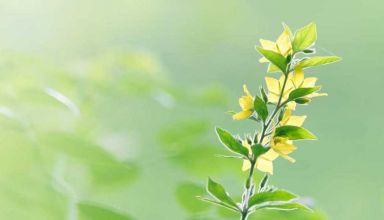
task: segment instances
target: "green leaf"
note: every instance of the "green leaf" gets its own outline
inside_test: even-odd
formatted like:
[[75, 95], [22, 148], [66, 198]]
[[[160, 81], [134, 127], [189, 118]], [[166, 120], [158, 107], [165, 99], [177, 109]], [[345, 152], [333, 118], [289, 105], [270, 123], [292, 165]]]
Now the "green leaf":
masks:
[[199, 199], [206, 202], [213, 203], [213, 204], [221, 206], [236, 212], [240, 211], [239, 210], [222, 202], [217, 201], [206, 198], [200, 197], [196, 197]]
[[298, 88], [290, 92], [288, 99], [290, 101], [292, 101], [296, 99], [304, 97], [317, 91], [322, 87], [316, 86], [318, 87], [302, 88]]
[[265, 175], [261, 181], [260, 182], [258, 192], [260, 192], [264, 191], [264, 189], [268, 184], [269, 177], [268, 174], [265, 174]]
[[317, 38], [316, 25], [315, 23], [311, 23], [306, 26], [302, 28], [297, 31], [294, 37], [293, 44], [292, 44], [294, 52], [302, 51], [302, 50], [306, 49], [312, 45], [313, 44], [314, 44]]
[[297, 198], [297, 196], [287, 191], [283, 190], [275, 190], [277, 191], [267, 192], [263, 192], [254, 194], [249, 200], [249, 204], [248, 202], [249, 207], [256, 206], [254, 205], [259, 205], [263, 203], [270, 202], [274, 202], [278, 201], [282, 202], [286, 202], [291, 200]]
[[[92, 182], [95, 187], [109, 188], [127, 186], [127, 184], [132, 183], [138, 176], [139, 171], [136, 165], [131, 163], [119, 161], [101, 147], [81, 136], [68, 133], [52, 132], [48, 132], [40, 135], [39, 140], [40, 141], [42, 150], [47, 153], [54, 154], [61, 154], [79, 161], [82, 165], [87, 167], [88, 172], [87, 177], [92, 178]], [[85, 158], [84, 155], [88, 155]]]
[[257, 143], [258, 139], [258, 133], [257, 130], [253, 136], [253, 142], [256, 143]]
[[260, 97], [256, 96], [254, 102], [254, 106], [255, 110], [260, 118], [264, 121], [267, 119], [268, 115], [268, 109], [266, 104]]
[[283, 126], [276, 128], [275, 132], [275, 136], [281, 137], [285, 137], [289, 139], [290, 140], [310, 139], [316, 139], [316, 136], [314, 135], [310, 132], [303, 128], [295, 126], [287, 125], [285, 126]]
[[267, 148], [259, 144], [254, 144], [256, 145], [251, 146], [252, 152], [256, 159], [261, 155], [265, 153], [270, 149], [268, 148]]
[[308, 98], [298, 98], [294, 100], [296, 101], [295, 102], [299, 104], [306, 104], [310, 102], [312, 100]]
[[312, 57], [305, 59], [301, 61], [297, 64], [297, 67], [305, 68], [315, 66], [324, 65], [340, 61], [341, 59], [340, 57], [334, 56], [318, 56], [316, 57]]
[[316, 52], [316, 50], [314, 49], [307, 49], [303, 50], [303, 53], [308, 54], [312, 54]]
[[227, 147], [230, 151], [240, 154], [246, 157], [248, 157], [249, 153], [248, 149], [246, 148], [240, 143], [227, 131], [217, 127], [216, 130], [216, 132], [219, 138], [223, 145]]
[[266, 204], [256, 208], [259, 209], [271, 209], [287, 211], [291, 210], [302, 209], [310, 211], [312, 211], [309, 207], [305, 206], [302, 204], [296, 202], [294, 203], [288, 203]]
[[278, 120], [279, 122], [282, 121], [283, 118], [285, 113], [285, 108], [283, 108], [279, 113]]
[[210, 178], [209, 177], [208, 182], [207, 191], [215, 198], [224, 203], [234, 208], [238, 208], [236, 204], [226, 191], [224, 187], [220, 184], [214, 181]]
[[264, 102], [267, 103], [268, 103], [268, 97], [263, 87], [260, 87], [260, 92], [262, 96]]
[[286, 70], [287, 65], [286, 58], [280, 54], [273, 51], [264, 49], [260, 47], [256, 47], [257, 51], [283, 72], [287, 71]]
[[126, 215], [111, 208], [103, 207], [99, 205], [93, 204], [86, 202], [81, 202], [77, 205], [78, 209], [78, 218], [76, 219], [83, 220], [132, 220], [132, 218], [131, 218]]
[[286, 62], [289, 63], [291, 62], [293, 57], [292, 58], [292, 54], [288, 54], [286, 58]]
[[233, 115], [237, 113], [238, 112], [232, 111], [227, 111], [226, 113], [230, 115]]

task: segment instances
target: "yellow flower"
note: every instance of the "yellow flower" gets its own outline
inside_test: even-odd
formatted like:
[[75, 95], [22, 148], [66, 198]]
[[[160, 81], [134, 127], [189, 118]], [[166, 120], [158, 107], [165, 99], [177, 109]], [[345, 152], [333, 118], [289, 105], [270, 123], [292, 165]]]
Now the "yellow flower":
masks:
[[[259, 170], [266, 173], [273, 174], [273, 160], [275, 160], [278, 156], [278, 154], [271, 149], [265, 153], [259, 156], [256, 162], [255, 167]], [[242, 171], [246, 171], [250, 169], [251, 165], [251, 163], [247, 160], [243, 160], [243, 162]], [[242, 140], [242, 145], [245, 147], [251, 152], [251, 146], [245, 139], [243, 142]], [[252, 155], [252, 153], [249, 154]]]
[[245, 95], [239, 98], [239, 104], [242, 110], [242, 111], [237, 113], [233, 115], [233, 119], [236, 120], [241, 120], [249, 118], [252, 115], [254, 111], [254, 99], [253, 97], [248, 90], [245, 84], [243, 87]]
[[[287, 82], [283, 93], [281, 103], [287, 100], [291, 91], [298, 88], [310, 88], [315, 86], [317, 79], [316, 77], [311, 77], [305, 78], [302, 68], [296, 68], [293, 72], [288, 74]], [[284, 81], [284, 74], [278, 80], [274, 78], [270, 77], [265, 77], [266, 84], [269, 91], [268, 98], [270, 102], [277, 104], [280, 96]], [[311, 94], [304, 97], [305, 98], [311, 98], [321, 96], [327, 96], [327, 93], [315, 93], [317, 92]], [[296, 104], [293, 100], [292, 102], [287, 103], [287, 109], [295, 110]]]
[[286, 138], [282, 137], [273, 137], [272, 141], [271, 142], [271, 149], [273, 149], [277, 154], [285, 159], [289, 160], [291, 162], [295, 162], [295, 161], [292, 157], [288, 156], [291, 153], [296, 150], [296, 148], [292, 143], [292, 141]]
[[258, 157], [258, 158], [255, 165], [258, 170], [268, 173], [272, 175], [273, 173], [273, 161], [278, 158], [279, 155], [272, 149], [270, 149], [264, 154]]
[[295, 116], [291, 115], [292, 111], [293, 110], [287, 109], [286, 109], [283, 116], [281, 121], [280, 122], [281, 126], [288, 125], [301, 127], [304, 122], [306, 118], [306, 116]]
[[[273, 133], [271, 136], [273, 137], [270, 144], [272, 149], [280, 156], [290, 161], [291, 162], [295, 162], [295, 161], [292, 157], [288, 156], [291, 153], [296, 150], [296, 148], [293, 144], [292, 141], [287, 138], [281, 137], [275, 137]], [[306, 116], [293, 116], [291, 113], [293, 112], [289, 109], [286, 109], [280, 122], [280, 125], [283, 126], [287, 125], [300, 127], [301, 126], [302, 126], [306, 118]]]
[[[287, 100], [289, 96], [289, 93], [295, 88], [292, 82], [292, 78], [293, 78], [292, 74], [288, 74], [288, 78], [283, 94], [281, 94], [284, 81], [284, 75], [281, 76], [278, 80], [274, 78], [270, 77], [265, 77], [266, 84], [269, 91], [268, 98], [268, 100], [272, 103], [273, 103], [277, 104], [279, 99], [280, 95], [282, 95], [281, 103]], [[287, 104], [287, 108], [290, 109], [294, 110], [296, 105], [296, 103], [294, 102], [290, 102]]]
[[[290, 36], [290, 31], [286, 28], [284, 28], [284, 30], [278, 38], [276, 42], [275, 42], [268, 40], [260, 39], [261, 47], [262, 45], [263, 49], [274, 51], [274, 52], [279, 53], [285, 57], [292, 53], [292, 46]], [[277, 67], [272, 64], [270, 64], [268, 70], [270, 72], [275, 72], [279, 70]], [[259, 60], [262, 63], [270, 62], [264, 57], [263, 57]]]
[[[273, 161], [278, 158], [279, 155], [283, 155], [283, 157], [292, 159], [291, 158], [287, 156], [285, 156], [294, 150], [290, 151], [290, 146], [287, 147], [283, 144], [272, 141], [273, 143], [268, 151], [257, 158], [255, 166], [260, 171], [268, 173], [272, 175], [273, 173]], [[247, 160], [243, 160], [243, 164], [242, 169], [243, 171], [247, 171], [251, 167], [251, 163]], [[246, 141], [243, 141], [242, 143], [244, 147], [246, 147], [251, 153], [251, 148], [250, 144]]]
[[[292, 84], [294, 88], [308, 88], [315, 87], [317, 80], [317, 78], [315, 77], [310, 77], [306, 78], [304, 77], [304, 73], [302, 68], [296, 68], [294, 72], [293, 71], [293, 76], [291, 80]], [[329, 94], [325, 93], [316, 93], [316, 92], [309, 95], [305, 96], [306, 98], [310, 98], [322, 96], [326, 96]]]
[[[273, 137], [270, 144], [271, 148], [265, 153], [259, 156], [256, 161], [255, 167], [259, 170], [266, 173], [273, 174], [273, 161], [280, 156], [292, 162], [296, 162], [293, 158], [287, 155], [293, 152], [296, 148], [292, 143], [292, 141], [286, 138], [278, 137]], [[295, 116], [291, 115], [291, 110], [286, 110], [280, 123], [282, 125], [302, 126], [307, 116]], [[243, 171], [250, 169], [251, 165], [248, 160], [244, 160], [242, 168]], [[245, 147], [251, 152], [251, 145], [244, 139], [241, 144]], [[264, 138], [263, 146], [269, 142]]]

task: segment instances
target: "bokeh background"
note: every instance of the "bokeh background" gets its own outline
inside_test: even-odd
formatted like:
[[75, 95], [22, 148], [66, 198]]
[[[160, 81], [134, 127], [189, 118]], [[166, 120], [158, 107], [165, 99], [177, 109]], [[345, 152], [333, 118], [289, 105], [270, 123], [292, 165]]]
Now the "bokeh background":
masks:
[[235, 122], [224, 112], [238, 109], [237, 97], [242, 94], [242, 84], [246, 82], [254, 94], [263, 81], [267, 67], [258, 63], [259, 56], [253, 49], [259, 38], [275, 39], [281, 31], [281, 22], [287, 22], [294, 30], [314, 20], [318, 26], [319, 37], [317, 48], [319, 55], [341, 55], [343, 62], [308, 71], [309, 75], [318, 76], [329, 97], [316, 99], [310, 106], [302, 107], [298, 112], [309, 116], [305, 127], [315, 132], [320, 139], [315, 142], [301, 142], [294, 156], [298, 162], [294, 164], [279, 160], [271, 183], [299, 194], [315, 207], [315, 213], [297, 212], [283, 213], [276, 211], [258, 213], [251, 219], [339, 220], [384, 219], [383, 127], [383, 40], [384, 36], [382, 0], [321, 0], [270, 1], [258, 0], [205, 1], [135, 0], [14, 0], [0, 2], [0, 219], [57, 220], [146, 220], [150, 219], [181, 220], [238, 219], [233, 214], [196, 200], [195, 195], [205, 195], [204, 188], [208, 175], [225, 184], [232, 195], [239, 195], [244, 177], [240, 170], [241, 162], [214, 156], [225, 153], [214, 134], [215, 124], [228, 129], [233, 133], [251, 132], [254, 126], [252, 122]]

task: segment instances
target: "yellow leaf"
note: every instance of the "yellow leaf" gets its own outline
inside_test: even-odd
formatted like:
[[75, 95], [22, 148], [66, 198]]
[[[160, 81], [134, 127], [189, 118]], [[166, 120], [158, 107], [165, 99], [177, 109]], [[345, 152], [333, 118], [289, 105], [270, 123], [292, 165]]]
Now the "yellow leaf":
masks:
[[278, 38], [276, 42], [278, 48], [280, 52], [283, 56], [287, 56], [292, 50], [292, 47], [289, 34], [287, 30], [285, 29], [282, 33]]
[[260, 41], [261, 45], [264, 49], [269, 50], [276, 52], [278, 52], [278, 49], [276, 43], [272, 41], [268, 40], [260, 39]]
[[293, 76], [292, 80], [296, 88], [300, 87], [304, 80], [304, 73], [302, 68], [296, 68], [293, 74]]

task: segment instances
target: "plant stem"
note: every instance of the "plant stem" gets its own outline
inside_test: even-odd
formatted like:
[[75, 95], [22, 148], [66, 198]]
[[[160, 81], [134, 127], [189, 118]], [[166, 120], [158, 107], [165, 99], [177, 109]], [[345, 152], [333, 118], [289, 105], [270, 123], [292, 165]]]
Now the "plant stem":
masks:
[[241, 220], [246, 220], [248, 216], [248, 212], [244, 213], [242, 213]]
[[[254, 170], [256, 163], [256, 159], [254, 155], [250, 159], [251, 166], [250, 169], [245, 188], [246, 188], [243, 196], [241, 218], [240, 220], [246, 220], [249, 214], [249, 209], [248, 205], [249, 199], [254, 193], [253, 187], [254, 189], [253, 178]], [[287, 84], [289, 71], [286, 72], [288, 73], [283, 73], [284, 77], [285, 77], [284, 80], [281, 92], [279, 97], [278, 102], [273, 112], [267, 122], [264, 122], [260, 139], [258, 142], [261, 144], [265, 137], [267, 136], [266, 133], [271, 123], [280, 109], [280, 108], [286, 104], [286, 102], [281, 103], [286, 85]]]
[[241, 220], [246, 219], [248, 215], [248, 203], [249, 199], [253, 194], [253, 190], [254, 186], [253, 181], [253, 177], [255, 165], [255, 162], [253, 158], [251, 158], [251, 165], [248, 177], [246, 183], [245, 187], [245, 191], [243, 195], [242, 210], [242, 215]]
[[284, 80], [280, 96], [277, 104], [272, 114], [266, 123], [263, 124], [262, 132], [261, 137], [259, 142], [261, 145], [263, 141], [266, 136], [266, 132], [274, 118], [280, 109], [285, 103], [285, 101], [283, 105], [281, 105], [281, 104], [284, 92], [288, 79], [288, 74], [284, 74], [285, 77]]

